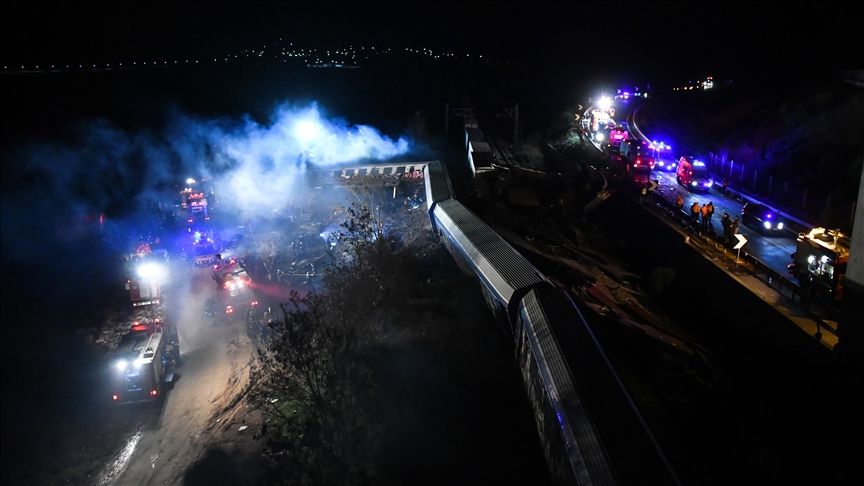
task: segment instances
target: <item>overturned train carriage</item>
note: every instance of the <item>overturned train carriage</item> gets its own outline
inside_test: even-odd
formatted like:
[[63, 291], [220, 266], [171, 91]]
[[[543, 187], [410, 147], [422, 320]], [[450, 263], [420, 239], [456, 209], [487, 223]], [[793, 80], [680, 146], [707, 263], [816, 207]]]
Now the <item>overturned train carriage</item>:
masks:
[[565, 292], [554, 287], [545, 277], [487, 225], [455, 199], [446, 171], [440, 162], [431, 162], [425, 168], [427, 203], [433, 228], [464, 272], [477, 278], [490, 308], [512, 333], [516, 352], [526, 389], [535, 411], [538, 432], [551, 473], [557, 484], [601, 485], [614, 484], [678, 484], [678, 480], [635, 406], [577, 308]]

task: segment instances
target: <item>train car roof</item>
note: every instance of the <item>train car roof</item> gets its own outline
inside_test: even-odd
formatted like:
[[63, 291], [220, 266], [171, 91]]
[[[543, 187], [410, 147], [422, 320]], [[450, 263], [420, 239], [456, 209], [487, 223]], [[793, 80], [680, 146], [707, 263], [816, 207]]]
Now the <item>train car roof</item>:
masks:
[[452, 186], [443, 163], [438, 161], [428, 163], [424, 169], [424, 175], [427, 200], [427, 208], [432, 209], [435, 203], [452, 198], [454, 193]]
[[546, 281], [545, 277], [484, 222], [456, 200], [451, 199], [437, 204], [433, 212], [439, 221], [453, 236], [454, 242], [460, 246], [477, 268], [481, 276], [508, 304], [516, 290]]
[[[577, 440], [580, 456], [592, 458], [586, 465], [593, 477], [605, 477], [603, 456], [607, 457], [616, 476], [622, 484], [679, 484], [678, 480], [648, 428], [584, 319], [565, 292], [550, 286], [536, 286], [522, 300], [524, 311], [530, 320], [538, 340], [545, 339], [548, 344], [556, 344], [561, 353], [557, 357], [553, 352], [545, 356], [547, 369], [561, 389], [557, 390], [560, 403], [567, 413]], [[567, 386], [568, 376], [572, 378], [572, 386]], [[590, 417], [590, 425], [583, 422], [585, 417]]]

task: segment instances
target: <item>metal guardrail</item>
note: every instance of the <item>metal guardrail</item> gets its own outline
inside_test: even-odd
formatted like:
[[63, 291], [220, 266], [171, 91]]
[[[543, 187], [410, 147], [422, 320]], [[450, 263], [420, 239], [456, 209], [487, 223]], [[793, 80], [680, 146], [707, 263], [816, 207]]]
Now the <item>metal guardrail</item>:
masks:
[[[762, 276], [761, 280], [785, 296], [784, 290], [788, 291], [790, 300], [802, 306], [805, 311], [812, 314], [814, 308], [832, 320], [838, 320], [840, 311], [829, 302], [812, 293], [802, 289], [798, 283], [770, 267], [752, 254], [742, 250], [741, 257], [744, 269], [757, 278]], [[674, 204], [655, 192], [649, 191], [649, 199], [652, 205], [658, 208], [686, 232], [694, 233], [700, 237], [715, 244], [715, 248], [720, 247], [731, 250], [731, 245], [724, 240], [722, 236], [712, 231], [700, 231], [700, 228], [694, 228], [689, 214], [676, 208]], [[835, 329], [824, 322], [816, 316], [811, 316], [823, 327], [830, 332], [836, 333]]]
[[[784, 287], [791, 292], [790, 300], [794, 301], [798, 296], [798, 302], [808, 314], [812, 314], [812, 308], [816, 308], [833, 320], [839, 320], [839, 310], [830, 302], [811, 292], [804, 291], [798, 284], [770, 267], [746, 251], [741, 251], [745, 265], [752, 275], [757, 277], [764, 276], [763, 281], [773, 288], [776, 282], [778, 292], [782, 295]], [[687, 231], [693, 232], [690, 215], [675, 208], [673, 203], [652, 191], [649, 192], [651, 201], [674, 219], [682, 227]], [[726, 196], [730, 193], [736, 197], [757, 204], [763, 204], [798, 226], [796, 234], [800, 231], [808, 232], [814, 226], [742, 193], [727, 187]], [[711, 240], [717, 245], [729, 248], [729, 244], [719, 235], [712, 231], [704, 232], [696, 230], [699, 235]], [[638, 108], [628, 114], [628, 124], [639, 139], [650, 141], [638, 127], [634, 119]], [[835, 334], [837, 330], [828, 325], [816, 316], [812, 316], [820, 326]]]

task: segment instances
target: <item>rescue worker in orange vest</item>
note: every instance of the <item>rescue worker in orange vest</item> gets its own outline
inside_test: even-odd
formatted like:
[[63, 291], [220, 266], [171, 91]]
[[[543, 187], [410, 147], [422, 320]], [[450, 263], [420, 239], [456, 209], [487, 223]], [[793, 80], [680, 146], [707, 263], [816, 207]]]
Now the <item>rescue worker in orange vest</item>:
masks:
[[708, 222], [709, 212], [708, 204], [704, 204], [701, 208], [702, 223], [702, 227], [707, 229], [709, 226]]
[[698, 223], [698, 219], [701, 211], [698, 202], [694, 202], [692, 206], [691, 207], [691, 227], [695, 227]]
[[676, 205], [676, 210], [680, 213], [683, 209], [684, 201], [681, 195], [677, 193], [677, 197], [675, 205]]

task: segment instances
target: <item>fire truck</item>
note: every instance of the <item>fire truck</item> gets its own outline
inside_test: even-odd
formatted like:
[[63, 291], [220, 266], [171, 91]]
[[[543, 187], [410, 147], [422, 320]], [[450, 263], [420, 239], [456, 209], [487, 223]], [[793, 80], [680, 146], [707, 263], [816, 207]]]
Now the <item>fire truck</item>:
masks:
[[635, 139], [628, 139], [621, 142], [619, 150], [620, 155], [627, 158], [628, 162], [626, 168], [629, 173], [633, 183], [640, 185], [649, 183], [651, 172], [654, 168], [655, 164], [655, 160], [653, 151], [647, 142]]
[[191, 224], [200, 223], [204, 221], [210, 221], [207, 198], [204, 192], [195, 192], [188, 189], [181, 194], [184, 196], [183, 206], [187, 209], [187, 223]]
[[259, 304], [251, 287], [251, 280], [245, 269], [240, 265], [235, 257], [228, 259], [222, 259], [222, 255], [217, 255], [217, 262], [213, 267], [213, 275], [223, 306], [225, 314], [229, 317], [233, 317], [237, 315], [243, 315]]
[[798, 233], [796, 252], [792, 254], [793, 263], [789, 265], [790, 272], [799, 282], [802, 288], [808, 289], [813, 293], [832, 300], [841, 300], [843, 291], [843, 281], [846, 273], [850, 251], [851, 240], [849, 236], [842, 233], [838, 230], [828, 230], [822, 227], [813, 229], [808, 233]]
[[127, 334], [122, 337], [114, 353], [113, 369], [111, 380], [113, 403], [120, 404], [149, 401], [160, 399], [167, 387], [172, 386], [174, 379], [174, 370], [180, 363], [179, 339], [175, 327], [157, 319], [147, 323], [136, 321]]
[[130, 297], [133, 307], [140, 307], [161, 304], [161, 287], [167, 283], [167, 266], [168, 258], [167, 251], [163, 249], [152, 250], [148, 249], [148, 253], [143, 256], [135, 256], [126, 266], [127, 281], [125, 287], [130, 293]]
[[619, 150], [621, 143], [628, 139], [629, 135], [627, 130], [620, 126], [616, 126], [615, 128], [610, 131], [609, 138], [609, 143], [610, 147], [614, 150]]

